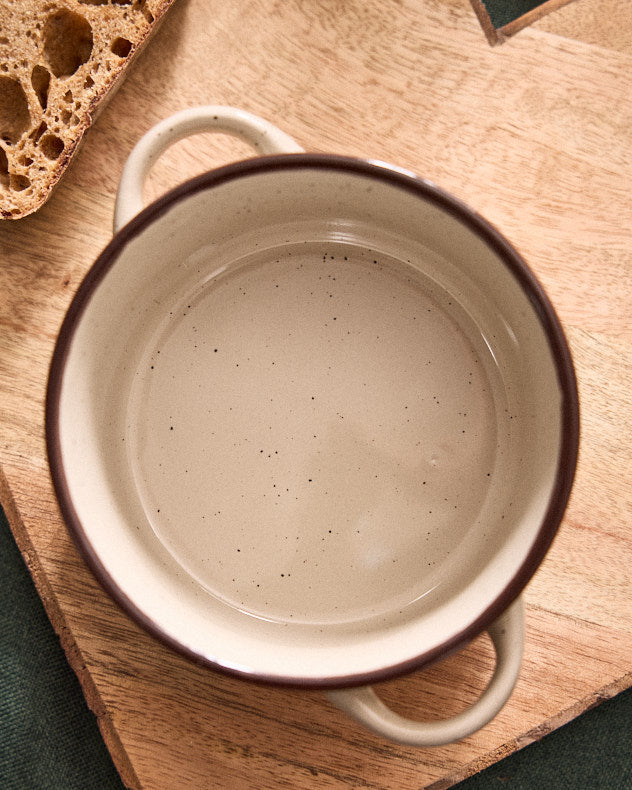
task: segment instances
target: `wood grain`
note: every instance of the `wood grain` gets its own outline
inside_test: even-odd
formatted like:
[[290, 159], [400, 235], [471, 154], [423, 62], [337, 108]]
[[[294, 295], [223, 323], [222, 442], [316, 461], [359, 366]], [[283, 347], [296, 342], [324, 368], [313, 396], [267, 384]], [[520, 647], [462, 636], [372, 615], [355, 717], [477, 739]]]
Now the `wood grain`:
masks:
[[[530, 26], [498, 48], [490, 48], [467, 0], [313, 2], [264, 0], [210, 4], [202, 0], [180, 0], [94, 128], [54, 196], [36, 215], [0, 228], [0, 495], [20, 548], [127, 786], [157, 790], [210, 788], [443, 788], [536, 738], [607, 696], [632, 684], [632, 584], [631, 399], [632, 283], [632, 111], [628, 96], [632, 55], [623, 48], [606, 48], [580, 32], [566, 36]], [[76, 288], [111, 234], [114, 195], [122, 165], [134, 142], [154, 123], [178, 109], [207, 102], [237, 105], [274, 121], [308, 149], [379, 158], [413, 170], [447, 188], [486, 215], [519, 248], [549, 292], [565, 326], [577, 366], [582, 408], [582, 445], [577, 480], [566, 519], [549, 555], [527, 589], [527, 646], [520, 682], [508, 705], [490, 725], [461, 743], [424, 751], [395, 746], [369, 734], [334, 710], [322, 695], [252, 686], [202, 669], [169, 652], [130, 622], [103, 592], [83, 565], [59, 516], [50, 481], [44, 445], [43, 408], [48, 367], [60, 322]], [[385, 685], [381, 693], [402, 710], [437, 717], [468, 703], [492, 670], [491, 648], [482, 636], [465, 650], [427, 671]], [[178, 144], [159, 162], [147, 190], [148, 198], [204, 169], [250, 152], [225, 140], [205, 136]], [[591, 4], [613, 17], [620, 0], [581, 0], [568, 8]]]
[[632, 54], [632, 5], [626, 0], [582, 0], [564, 6], [555, 13], [534, 21], [534, 28], [571, 38], [604, 48]]

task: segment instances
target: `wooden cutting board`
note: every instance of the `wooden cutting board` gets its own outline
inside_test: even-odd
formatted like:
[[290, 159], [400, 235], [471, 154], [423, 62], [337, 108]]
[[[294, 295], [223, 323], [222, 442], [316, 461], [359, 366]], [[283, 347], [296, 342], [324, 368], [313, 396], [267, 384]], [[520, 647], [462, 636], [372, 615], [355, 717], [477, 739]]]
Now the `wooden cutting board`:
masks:
[[[443, 788], [524, 745], [632, 683], [632, 451], [629, 438], [632, 421], [632, 106], [630, 88], [632, 50], [628, 42], [572, 19], [567, 31], [528, 27], [498, 48], [489, 47], [468, 0], [234, 1], [180, 0], [95, 127], [52, 199], [33, 217], [0, 226], [0, 494], [17, 540], [121, 774], [129, 787], [156, 790], [215, 788]], [[58, 513], [45, 456], [43, 410], [48, 364], [65, 310], [92, 261], [110, 238], [114, 197], [120, 170], [133, 144], [153, 123], [179, 109], [202, 103], [234, 104], [275, 122], [308, 149], [383, 159], [418, 172], [469, 202], [492, 221], [523, 253], [556, 304], [576, 360], [582, 409], [581, 457], [573, 496], [558, 539], [527, 590], [527, 640], [523, 672], [511, 701], [491, 724], [459, 744], [422, 750], [396, 746], [367, 733], [332, 707], [321, 694], [257, 687], [196, 667], [150, 639], [110, 601], [81, 562]], [[473, 699], [491, 673], [492, 651], [484, 635], [462, 652], [424, 672], [386, 684], [380, 693], [398, 709], [414, 716], [434, 717], [456, 711]], [[204, 135], [176, 146], [158, 163], [147, 192], [149, 198], [201, 170], [250, 153], [244, 146]], [[632, 29], [628, 0], [580, 0], [567, 6], [605, 20], [619, 19], [620, 29]]]

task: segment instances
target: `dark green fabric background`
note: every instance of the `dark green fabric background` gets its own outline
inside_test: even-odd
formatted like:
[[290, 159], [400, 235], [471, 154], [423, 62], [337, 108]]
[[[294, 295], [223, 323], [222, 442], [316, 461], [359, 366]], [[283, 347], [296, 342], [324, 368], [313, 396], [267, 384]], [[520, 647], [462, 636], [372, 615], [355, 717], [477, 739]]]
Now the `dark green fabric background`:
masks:
[[545, 0], [481, 0], [486, 8], [492, 22], [495, 28], [502, 27], [517, 18], [539, 6], [544, 4]]
[[10, 531], [4, 512], [0, 510], [0, 790], [119, 790], [123, 787], [101, 738], [95, 718], [86, 704], [77, 679], [67, 662], [65, 655], [48, 619], [25, 564]]
[[[0, 509], [0, 790], [124, 790], [102, 740], [94, 716], [87, 707], [76, 677], [67, 662], [13, 538], [4, 514]], [[458, 785], [459, 790], [485, 790], [492, 788], [511, 790], [630, 790], [632, 786], [632, 694], [630, 690], [588, 712], [565, 727]]]

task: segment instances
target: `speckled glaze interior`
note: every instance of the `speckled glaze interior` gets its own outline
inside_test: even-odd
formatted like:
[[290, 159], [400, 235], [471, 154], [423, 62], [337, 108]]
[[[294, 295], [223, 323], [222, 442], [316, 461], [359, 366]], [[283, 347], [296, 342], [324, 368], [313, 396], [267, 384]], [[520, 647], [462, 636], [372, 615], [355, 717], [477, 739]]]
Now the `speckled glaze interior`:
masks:
[[323, 156], [289, 155], [242, 162], [193, 180], [150, 207], [115, 237], [83, 283], [64, 324], [52, 368], [48, 410], [48, 438], [53, 476], [65, 518], [96, 575], [126, 609], [155, 634], [197, 660], [259, 680], [328, 686], [369, 681], [426, 663], [484, 628], [516, 596], [533, 573], [556, 531], [569, 492], [576, 449], [573, 368], [555, 316], [535, 279], [506, 242], [482, 220], [431, 185], [379, 164]]

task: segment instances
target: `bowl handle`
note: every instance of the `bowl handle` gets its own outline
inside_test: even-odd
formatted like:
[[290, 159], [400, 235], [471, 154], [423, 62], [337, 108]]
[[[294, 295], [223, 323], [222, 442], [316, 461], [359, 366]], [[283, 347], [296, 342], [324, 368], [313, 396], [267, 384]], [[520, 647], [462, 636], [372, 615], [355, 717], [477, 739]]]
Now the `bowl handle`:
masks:
[[429, 747], [442, 745], [459, 740], [477, 731], [495, 717], [511, 695], [520, 671], [524, 640], [524, 612], [522, 599], [518, 598], [488, 629], [496, 654], [496, 668], [488, 686], [476, 702], [466, 710], [451, 718], [440, 721], [420, 722], [405, 718], [392, 711], [380, 700], [371, 686], [338, 690], [326, 692], [329, 699], [338, 707], [370, 730], [393, 741], [407, 745]]
[[213, 131], [225, 133], [241, 139], [250, 144], [258, 154], [299, 153], [304, 151], [292, 138], [268, 122], [248, 112], [232, 107], [210, 105], [187, 109], [164, 119], [148, 131], [138, 142], [130, 154], [123, 170], [117, 194], [114, 215], [114, 231], [116, 232], [143, 209], [142, 189], [146, 176], [162, 153], [171, 145], [181, 139], [199, 133]]

